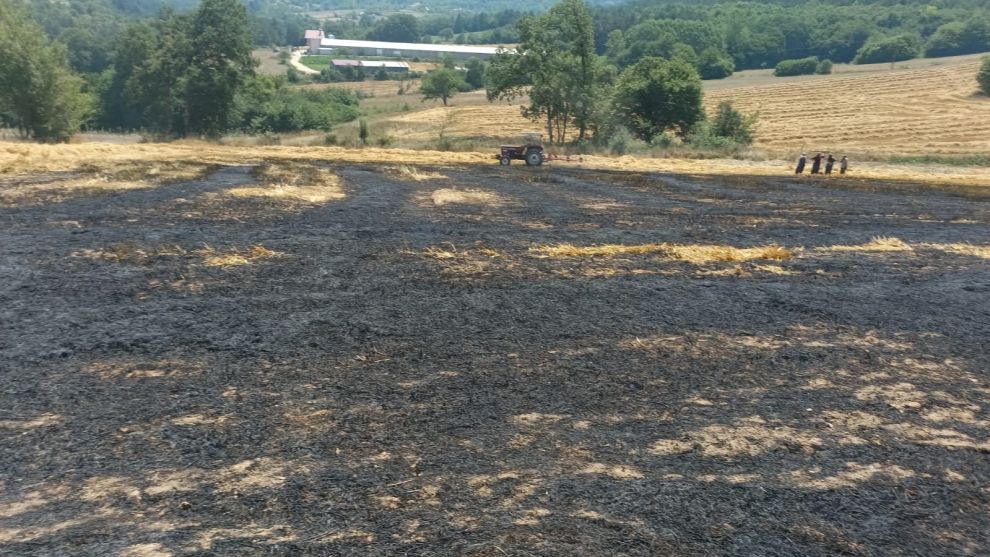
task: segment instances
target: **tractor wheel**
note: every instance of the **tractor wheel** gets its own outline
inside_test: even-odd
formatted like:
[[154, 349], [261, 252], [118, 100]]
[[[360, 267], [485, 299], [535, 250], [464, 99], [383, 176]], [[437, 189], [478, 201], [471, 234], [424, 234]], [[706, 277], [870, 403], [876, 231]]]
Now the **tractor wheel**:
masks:
[[500, 165], [502, 166], [506, 166], [510, 165], [511, 161], [509, 157], [507, 156], [502, 156], [499, 161]]
[[526, 154], [526, 164], [530, 166], [540, 166], [543, 162], [543, 154], [538, 151], [531, 151]]

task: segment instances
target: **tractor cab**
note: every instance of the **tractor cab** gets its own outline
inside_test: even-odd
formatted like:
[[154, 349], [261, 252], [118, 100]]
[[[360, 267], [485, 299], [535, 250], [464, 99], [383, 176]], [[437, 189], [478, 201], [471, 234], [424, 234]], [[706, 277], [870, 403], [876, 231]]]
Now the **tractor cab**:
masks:
[[500, 153], [497, 157], [501, 165], [506, 166], [510, 164], [512, 160], [524, 160], [528, 166], [540, 166], [545, 159], [544, 150], [542, 143], [542, 133], [538, 132], [524, 132], [522, 135], [522, 145], [502, 145], [500, 148]]

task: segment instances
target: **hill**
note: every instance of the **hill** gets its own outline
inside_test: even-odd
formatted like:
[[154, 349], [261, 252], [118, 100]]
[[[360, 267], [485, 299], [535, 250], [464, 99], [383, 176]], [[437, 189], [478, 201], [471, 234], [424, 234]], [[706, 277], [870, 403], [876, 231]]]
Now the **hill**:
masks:
[[[773, 78], [768, 71], [743, 71], [726, 80], [706, 81], [705, 105], [710, 114], [722, 100], [730, 100], [745, 113], [759, 112], [759, 132], [755, 146], [773, 155], [790, 157], [797, 150], [827, 150], [848, 152], [853, 159], [886, 158], [895, 155], [984, 156], [990, 149], [990, 98], [979, 93], [974, 77], [981, 56], [965, 56], [936, 60], [918, 60], [901, 64], [891, 71], [889, 64], [865, 66], [836, 65], [834, 75]], [[375, 96], [362, 104], [377, 115], [371, 122], [374, 132], [394, 138], [400, 145], [415, 146], [435, 141], [442, 128], [445, 137], [487, 148], [500, 142], [516, 140], [520, 132], [541, 127], [521, 117], [518, 105], [486, 102], [483, 91], [456, 96], [449, 109], [432, 102], [423, 103], [413, 94], [400, 95], [386, 93], [398, 89], [398, 82], [374, 82], [376, 89], [364, 91]], [[370, 84], [334, 84], [341, 87], [367, 88]]]

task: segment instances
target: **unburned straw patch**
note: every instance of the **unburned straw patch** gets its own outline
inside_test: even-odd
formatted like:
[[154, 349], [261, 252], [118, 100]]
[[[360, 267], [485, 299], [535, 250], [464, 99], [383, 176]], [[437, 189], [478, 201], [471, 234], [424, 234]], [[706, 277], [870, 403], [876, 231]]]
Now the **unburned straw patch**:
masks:
[[226, 194], [236, 197], [259, 198], [281, 201], [320, 204], [346, 198], [341, 179], [330, 170], [313, 164], [299, 162], [279, 161], [266, 163], [256, 168], [254, 174], [259, 183], [256, 185], [239, 187], [226, 190]]
[[454, 188], [444, 188], [435, 190], [429, 194], [428, 199], [433, 205], [440, 206], [452, 204], [478, 205], [485, 206], [498, 207], [503, 205], [507, 202], [503, 197], [494, 192], [476, 189], [461, 190]]
[[755, 260], [786, 260], [792, 258], [792, 251], [776, 245], [748, 248], [739, 248], [723, 245], [681, 244], [654, 243], [634, 245], [610, 244], [587, 246], [578, 246], [571, 244], [543, 245], [530, 248], [530, 253], [538, 257], [553, 258], [576, 258], [615, 257], [629, 255], [653, 255], [698, 264], [706, 264], [716, 262], [737, 262]]
[[175, 161], [117, 162], [110, 161], [103, 163], [87, 163], [68, 175], [53, 175], [51, 180], [35, 180], [13, 184], [7, 187], [0, 187], [0, 206], [28, 206], [63, 202], [71, 199], [115, 194], [132, 190], [148, 189], [171, 183], [193, 180], [204, 176], [215, 169], [215, 165], [192, 161]]
[[245, 249], [217, 249], [207, 245], [199, 249], [189, 250], [177, 245], [142, 246], [134, 244], [116, 244], [104, 249], [86, 249], [73, 252], [72, 257], [90, 259], [130, 265], [151, 266], [161, 262], [176, 261], [189, 261], [205, 267], [237, 267], [287, 255], [260, 245], [254, 245]]
[[432, 171], [428, 171], [409, 165], [400, 165], [398, 166], [390, 166], [383, 169], [385, 173], [399, 178], [405, 180], [418, 182], [447, 179], [447, 176], [441, 173]]

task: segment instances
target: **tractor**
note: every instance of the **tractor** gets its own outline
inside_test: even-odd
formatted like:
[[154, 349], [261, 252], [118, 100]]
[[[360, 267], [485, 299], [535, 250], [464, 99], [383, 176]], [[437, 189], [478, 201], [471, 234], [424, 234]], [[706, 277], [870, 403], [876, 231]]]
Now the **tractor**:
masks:
[[528, 166], [541, 166], [546, 158], [541, 142], [542, 134], [539, 132], [527, 132], [523, 134], [523, 145], [519, 146], [502, 145], [500, 148], [500, 154], [496, 156], [501, 166], [509, 166], [512, 160], [524, 160]]

